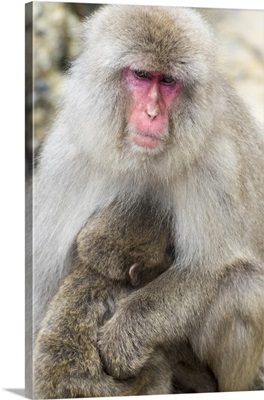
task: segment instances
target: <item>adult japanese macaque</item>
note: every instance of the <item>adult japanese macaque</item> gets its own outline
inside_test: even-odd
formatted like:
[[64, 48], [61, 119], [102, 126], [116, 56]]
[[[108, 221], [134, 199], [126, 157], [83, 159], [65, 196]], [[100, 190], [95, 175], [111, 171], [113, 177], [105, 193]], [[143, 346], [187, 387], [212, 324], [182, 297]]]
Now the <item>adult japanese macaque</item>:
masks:
[[220, 391], [246, 390], [255, 388], [261, 364], [264, 342], [264, 248], [263, 241], [264, 177], [263, 138], [243, 103], [224, 76], [216, 54], [218, 46], [210, 29], [197, 12], [188, 9], [127, 6], [106, 6], [85, 22], [82, 51], [70, 70], [62, 104], [55, 124], [43, 148], [34, 186], [35, 199], [34, 260], [34, 306], [36, 331], [47, 308], [47, 303], [69, 270], [72, 245], [78, 233], [93, 211], [108, 204], [118, 195], [126, 205], [147, 193], [151, 193], [173, 212], [175, 259], [174, 265], [158, 278], [126, 299], [103, 328], [100, 345], [102, 359], [109, 374], [122, 379], [136, 375], [158, 346], [173, 350], [175, 361], [185, 345], [215, 375]]

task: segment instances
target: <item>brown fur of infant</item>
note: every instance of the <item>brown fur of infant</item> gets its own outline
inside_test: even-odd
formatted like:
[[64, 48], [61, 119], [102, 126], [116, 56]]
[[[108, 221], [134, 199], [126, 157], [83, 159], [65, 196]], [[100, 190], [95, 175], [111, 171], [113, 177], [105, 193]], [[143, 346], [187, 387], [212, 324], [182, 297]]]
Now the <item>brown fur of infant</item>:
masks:
[[34, 351], [34, 390], [35, 398], [67, 398], [135, 395], [171, 393], [172, 372], [168, 362], [162, 351], [157, 350], [150, 358], [148, 365], [144, 366], [139, 375], [123, 381], [115, 379], [104, 371], [98, 348], [100, 328], [113, 315], [117, 303], [132, 292], [154, 279], [169, 267], [169, 258], [166, 251], [169, 240], [169, 218], [164, 217], [164, 213], [159, 213], [158, 208], [146, 202], [126, 209], [119, 207], [118, 203], [113, 203], [92, 215], [77, 237], [75, 246], [71, 273], [65, 278], [58, 291], [51, 301], [37, 336]]

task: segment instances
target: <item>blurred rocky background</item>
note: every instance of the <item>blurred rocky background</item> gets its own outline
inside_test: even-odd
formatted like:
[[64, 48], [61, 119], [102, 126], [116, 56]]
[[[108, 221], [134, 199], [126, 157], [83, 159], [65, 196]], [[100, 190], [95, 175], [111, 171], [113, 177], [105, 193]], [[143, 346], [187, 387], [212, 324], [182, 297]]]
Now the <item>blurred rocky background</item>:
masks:
[[[77, 37], [81, 22], [86, 16], [94, 12], [98, 5], [89, 4], [67, 3], [35, 2], [27, 5], [26, 12], [26, 117], [26, 177], [31, 177], [33, 153], [37, 155], [42, 141], [51, 125], [55, 115], [57, 102], [63, 82], [65, 73], [69, 67], [71, 60], [75, 58], [78, 52]], [[199, 9], [215, 28], [216, 33], [222, 52], [222, 56], [229, 76], [251, 110], [256, 119], [262, 124], [264, 123], [264, 11], [255, 11], [211, 9]]]

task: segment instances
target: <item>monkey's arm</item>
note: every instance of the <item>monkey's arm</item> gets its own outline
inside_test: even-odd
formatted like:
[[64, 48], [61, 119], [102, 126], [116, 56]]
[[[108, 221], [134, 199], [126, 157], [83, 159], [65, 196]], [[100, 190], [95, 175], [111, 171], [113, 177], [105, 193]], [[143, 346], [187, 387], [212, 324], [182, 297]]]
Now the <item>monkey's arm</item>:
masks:
[[[251, 388], [259, 367], [261, 355], [264, 344], [264, 287], [263, 266], [238, 259], [214, 271], [201, 272], [199, 268], [186, 271], [178, 271], [175, 266], [148, 285], [124, 300], [112, 318], [103, 328], [101, 339], [101, 355], [108, 372], [114, 376], [123, 378], [134, 375], [147, 361], [156, 346], [161, 345], [169, 347], [171, 342], [180, 344], [187, 337], [197, 353], [212, 361], [210, 366], [217, 376], [220, 390], [246, 390]], [[243, 369], [243, 378], [240, 374]]]
[[103, 327], [100, 341], [101, 355], [108, 372], [116, 377], [127, 377], [136, 373], [146, 362], [156, 346], [174, 341], [175, 337], [183, 339], [190, 329], [196, 313], [200, 313], [209, 303], [218, 283], [212, 282], [210, 293], [206, 293], [207, 289], [202, 283], [203, 278], [200, 274], [193, 271], [192, 275], [186, 271], [177, 271], [176, 267], [172, 267], [151, 283], [123, 300], [112, 318]]

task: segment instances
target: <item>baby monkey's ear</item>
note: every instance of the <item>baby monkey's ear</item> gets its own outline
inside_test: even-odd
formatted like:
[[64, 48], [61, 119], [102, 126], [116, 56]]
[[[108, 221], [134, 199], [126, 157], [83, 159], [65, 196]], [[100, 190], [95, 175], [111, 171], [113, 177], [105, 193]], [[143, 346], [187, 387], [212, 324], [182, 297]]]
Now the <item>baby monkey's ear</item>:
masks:
[[142, 271], [142, 267], [139, 263], [135, 263], [130, 267], [128, 272], [130, 280], [131, 285], [134, 287], [138, 286], [140, 283], [140, 276]]

